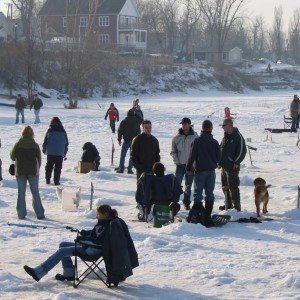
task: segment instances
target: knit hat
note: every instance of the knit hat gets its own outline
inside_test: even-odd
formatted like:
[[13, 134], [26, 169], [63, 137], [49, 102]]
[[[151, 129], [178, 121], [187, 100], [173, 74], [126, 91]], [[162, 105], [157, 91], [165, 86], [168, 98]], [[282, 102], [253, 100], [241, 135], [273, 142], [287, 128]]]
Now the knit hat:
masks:
[[209, 132], [211, 132], [213, 129], [213, 125], [211, 121], [209, 120], [205, 120], [204, 122], [203, 120], [202, 127], [202, 131]]
[[114, 103], [111, 103], [110, 106], [114, 106]]

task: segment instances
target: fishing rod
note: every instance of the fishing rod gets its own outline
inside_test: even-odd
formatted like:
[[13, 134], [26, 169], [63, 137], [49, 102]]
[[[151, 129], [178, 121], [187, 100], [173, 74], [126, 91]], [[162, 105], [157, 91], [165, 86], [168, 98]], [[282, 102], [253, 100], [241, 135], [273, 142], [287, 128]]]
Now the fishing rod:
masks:
[[77, 229], [70, 226], [63, 226], [65, 227], [57, 226], [52, 226], [37, 224], [31, 224], [15, 223], [7, 222], [7, 225], [10, 226], [14, 226], [24, 228], [41, 229], [66, 229], [71, 231], [72, 232], [78, 232], [81, 231]]

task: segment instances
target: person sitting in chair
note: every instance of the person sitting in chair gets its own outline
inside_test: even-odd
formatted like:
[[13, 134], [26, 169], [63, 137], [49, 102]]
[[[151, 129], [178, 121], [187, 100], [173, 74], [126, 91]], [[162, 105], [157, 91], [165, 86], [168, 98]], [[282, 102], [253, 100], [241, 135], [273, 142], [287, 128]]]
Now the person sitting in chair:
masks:
[[96, 147], [91, 142], [87, 142], [83, 145], [82, 150], [83, 148], [83, 153], [81, 159], [82, 162], [86, 162], [95, 163], [95, 170], [98, 170], [98, 168], [100, 164], [100, 159], [101, 159], [98, 151]]
[[[24, 270], [38, 282], [43, 277], [62, 260], [63, 274], [56, 274], [55, 279], [62, 281], [70, 281], [74, 280], [74, 266], [71, 257], [78, 253], [80, 254], [94, 256], [96, 255], [103, 256], [106, 265], [107, 275], [107, 282], [116, 284], [132, 274], [132, 269], [139, 265], [137, 253], [129, 233], [127, 225], [122, 219], [118, 218], [118, 212], [105, 204], [100, 206], [96, 210], [96, 217], [98, 221], [92, 230], [82, 230], [76, 240], [76, 246], [74, 242], [63, 242], [59, 244], [59, 249], [44, 262], [34, 268], [25, 265]], [[126, 252], [124, 255], [124, 249]]]
[[150, 213], [152, 204], [163, 205], [169, 205], [172, 212], [172, 216], [176, 215], [180, 209], [179, 200], [180, 196], [183, 192], [183, 191], [175, 176], [172, 174], [164, 175], [165, 169], [163, 164], [157, 161], [153, 166], [153, 171], [154, 175], [150, 174], [143, 173], [139, 179], [136, 194], [136, 200], [138, 204], [140, 211], [137, 217], [141, 220], [145, 220], [145, 211], [147, 215]]

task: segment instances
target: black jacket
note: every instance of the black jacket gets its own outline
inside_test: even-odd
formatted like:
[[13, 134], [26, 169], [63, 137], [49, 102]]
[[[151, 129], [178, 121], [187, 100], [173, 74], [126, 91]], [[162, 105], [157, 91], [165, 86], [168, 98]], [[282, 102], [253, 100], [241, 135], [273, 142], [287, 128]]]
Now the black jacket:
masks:
[[216, 169], [218, 164], [220, 160], [220, 149], [217, 140], [215, 140], [210, 132], [201, 132], [200, 136], [194, 140], [186, 168], [187, 171], [191, 171], [195, 170], [195, 172], [207, 171], [211, 171]]
[[139, 134], [140, 134], [140, 121], [137, 117], [133, 116], [128, 116], [123, 120], [122, 120], [119, 126], [118, 131], [118, 141], [121, 142], [123, 136], [124, 141], [130, 141]]
[[127, 277], [132, 275], [132, 269], [139, 266], [138, 257], [133, 241], [131, 237], [127, 226], [125, 222], [120, 218], [116, 217], [109, 222], [109, 226], [103, 244], [103, 257], [105, 262], [107, 274], [107, 283], [119, 283], [120, 281], [124, 281]]
[[81, 160], [83, 162], [95, 162], [97, 159], [99, 162], [100, 158], [99, 153], [96, 147], [90, 142], [88, 142], [84, 144], [82, 149], [84, 150], [82, 155]]
[[156, 176], [149, 174], [139, 177], [136, 194], [136, 199], [137, 203], [142, 204], [140, 205], [146, 206], [150, 204], [164, 204], [168, 205], [172, 202], [178, 202], [181, 194], [183, 193], [182, 189], [175, 176], [171, 174], [166, 175], [162, 176]]
[[159, 143], [157, 139], [152, 135], [148, 135], [144, 133], [141, 133], [133, 139], [131, 151], [131, 156], [133, 164], [133, 166], [137, 169], [151, 169], [155, 162], [159, 162], [160, 161], [160, 157], [159, 153], [160, 153]]

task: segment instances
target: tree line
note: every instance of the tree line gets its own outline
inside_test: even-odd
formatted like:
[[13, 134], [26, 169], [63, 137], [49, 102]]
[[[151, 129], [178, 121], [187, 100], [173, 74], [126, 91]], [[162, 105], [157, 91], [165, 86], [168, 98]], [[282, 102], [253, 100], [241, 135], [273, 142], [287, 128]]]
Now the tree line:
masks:
[[99, 4], [99, 0], [91, 0], [89, 22], [85, 31], [78, 38], [76, 43], [65, 43], [63, 47], [56, 49], [50, 49], [47, 45], [48, 41], [40, 39], [40, 25], [38, 14], [43, 2], [36, 0], [11, 0], [14, 8], [14, 16], [21, 20], [24, 35], [23, 39], [15, 37], [10, 40], [0, 44], [0, 77], [6, 87], [12, 92], [17, 87], [22, 87], [28, 91], [28, 97], [32, 96], [35, 91], [37, 82], [48, 88], [55, 88], [68, 95], [69, 107], [77, 107], [78, 98], [91, 96], [95, 88], [100, 88], [104, 96], [110, 94], [116, 96], [117, 92], [113, 85], [124, 78], [122, 71], [138, 66], [147, 72], [152, 64], [172, 64], [174, 55], [181, 55], [191, 59], [193, 54], [203, 47], [216, 49], [218, 54], [218, 62], [222, 63], [222, 51], [229, 46], [237, 46], [242, 49], [244, 59], [255, 59], [266, 57], [274, 61], [281, 60], [298, 64], [300, 60], [300, 8], [296, 9], [291, 20], [289, 20], [288, 32], [284, 32], [284, 11], [281, 6], [275, 7], [272, 27], [268, 28], [262, 15], [250, 17], [246, 14], [249, 0], [136, 0], [140, 18], [140, 22], [148, 31], [147, 52], [165, 54], [164, 59], [141, 58], [121, 57], [117, 55], [118, 46], [109, 44], [99, 45], [92, 29], [94, 16]]

